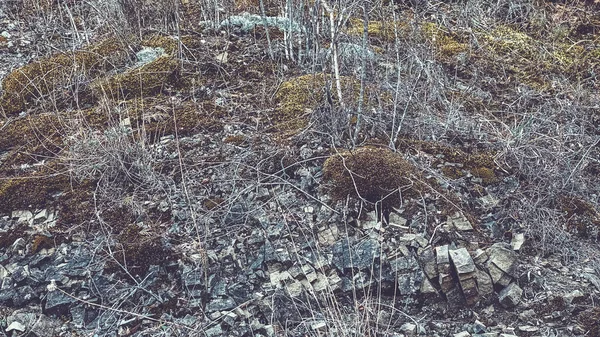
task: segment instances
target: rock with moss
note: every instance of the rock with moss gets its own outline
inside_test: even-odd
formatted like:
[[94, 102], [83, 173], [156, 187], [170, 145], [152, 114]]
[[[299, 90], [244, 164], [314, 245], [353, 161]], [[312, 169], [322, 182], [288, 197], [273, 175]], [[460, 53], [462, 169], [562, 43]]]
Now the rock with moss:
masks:
[[398, 154], [387, 148], [382, 148], [367, 146], [334, 154], [325, 161], [323, 169], [323, 176], [329, 187], [329, 191], [334, 199], [343, 200], [349, 195], [373, 202], [383, 201], [386, 206], [397, 206], [402, 197], [410, 196], [422, 190], [424, 186], [416, 168]]

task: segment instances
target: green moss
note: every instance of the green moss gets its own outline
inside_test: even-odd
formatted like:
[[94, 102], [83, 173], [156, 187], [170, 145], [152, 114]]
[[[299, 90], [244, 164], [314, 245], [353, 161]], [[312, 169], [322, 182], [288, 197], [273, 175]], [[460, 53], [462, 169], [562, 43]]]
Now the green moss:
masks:
[[40, 209], [45, 208], [47, 204], [50, 204], [56, 195], [61, 192], [71, 188], [69, 177], [64, 174], [60, 174], [46, 166], [38, 171], [27, 176], [17, 177], [0, 180], [0, 212], [10, 212], [14, 210], [29, 209]]
[[507, 74], [519, 81], [541, 91], [552, 91], [551, 74], [558, 74], [576, 80], [591, 77], [598, 68], [599, 60], [594, 54], [593, 41], [589, 39], [583, 39], [579, 41], [559, 42], [552, 40], [536, 39], [525, 33], [507, 25], [501, 25], [490, 31], [478, 32], [477, 35], [486, 47], [485, 52], [481, 54], [481, 63], [487, 67], [486, 71], [491, 74]]
[[58, 54], [33, 62], [15, 70], [6, 76], [3, 82], [3, 93], [0, 99], [0, 109], [7, 115], [15, 114], [26, 109], [37, 99], [43, 98], [59, 90], [68, 86], [83, 77], [94, 77], [124, 62], [128, 55], [124, 43], [116, 39], [108, 39], [79, 51]]
[[369, 147], [360, 147], [351, 151], [345, 151], [331, 156], [325, 161], [323, 169], [323, 176], [330, 188], [330, 192], [334, 199], [345, 199], [347, 195], [358, 196], [370, 202], [376, 202], [383, 199], [385, 204], [391, 206], [397, 205], [400, 200], [400, 190], [403, 197], [414, 195], [425, 188], [418, 180], [419, 175], [415, 167], [399, 155], [386, 148]]
[[127, 266], [128, 272], [133, 274], [144, 275], [147, 271], [150, 265], [160, 265], [173, 258], [174, 254], [163, 246], [161, 240], [162, 236], [155, 232], [150, 228], [144, 229], [136, 224], [126, 224], [117, 236], [118, 242], [115, 248], [119, 252], [113, 255], [118, 259], [120, 266], [114, 262], [110, 262], [106, 267], [107, 270], [117, 272], [123, 272], [121, 265]]
[[159, 95], [154, 97], [136, 98], [123, 102], [121, 107], [123, 110], [121, 118], [128, 117], [134, 130], [139, 130], [143, 129], [147, 141], [154, 142], [158, 140], [161, 136], [174, 134], [177, 131], [178, 136], [188, 136], [203, 131], [216, 132], [221, 130], [223, 125], [222, 118], [225, 116], [226, 112], [222, 107], [218, 106], [211, 101], [206, 101], [197, 103], [190, 101], [185, 101], [178, 104], [174, 105], [170, 98], [166, 96]]
[[442, 167], [442, 173], [447, 177], [453, 179], [458, 179], [465, 176], [464, 172], [457, 167], [455, 166], [447, 165]]
[[179, 49], [180, 42], [182, 47], [182, 52], [195, 51], [203, 48], [203, 44], [201, 36], [191, 35], [184, 35], [179, 38], [172, 36], [167, 36], [158, 34], [147, 37], [140, 43], [144, 46], [156, 48], [160, 48], [164, 49], [166, 54], [173, 56], [177, 56]]
[[487, 185], [492, 184], [498, 182], [498, 179], [493, 169], [486, 167], [475, 167], [471, 169], [471, 173], [476, 177], [482, 179], [482, 184]]
[[278, 107], [271, 115], [275, 122], [285, 129], [293, 129], [302, 128], [306, 126], [308, 122], [308, 118], [313, 109], [318, 107], [324, 99], [324, 89], [329, 79], [328, 75], [322, 74], [307, 74], [282, 83], [275, 96], [275, 98], [278, 103]]
[[0, 150], [9, 152], [8, 154], [0, 164], [0, 173], [3, 175], [11, 174], [18, 171], [21, 165], [30, 165], [43, 160], [47, 160], [60, 152], [62, 144], [63, 129], [58, 117], [53, 114], [43, 114], [45, 115], [30, 116], [12, 121], [8, 124], [3, 126], [2, 137], [0, 137]]
[[593, 204], [576, 196], [570, 195], [563, 195], [558, 200], [557, 208], [564, 212], [568, 227], [572, 230], [576, 231], [580, 236], [595, 239], [600, 236], [600, 213]]
[[462, 53], [466, 53], [470, 50], [469, 45], [465, 43], [461, 43], [456, 35], [446, 31], [435, 23], [431, 22], [427, 22], [421, 25], [421, 30], [426, 40], [432, 44], [436, 52], [437, 57], [443, 62], [449, 61], [453, 61], [456, 56]]
[[[385, 42], [390, 42], [395, 40], [397, 33], [400, 38], [406, 35], [410, 30], [410, 25], [406, 22], [400, 21], [394, 22], [396, 23], [381, 21], [369, 21], [367, 28], [369, 37], [377, 38]], [[351, 36], [362, 37], [364, 30], [364, 20], [353, 18], [349, 20], [349, 25], [346, 33]]]
[[405, 151], [412, 149], [416, 149], [429, 154], [437, 158], [433, 165], [439, 164], [444, 165], [442, 172], [447, 176], [454, 179], [464, 176], [463, 171], [453, 166], [448, 166], [447, 163], [460, 164], [466, 170], [476, 177], [481, 178], [484, 185], [491, 184], [498, 182], [499, 178], [496, 174], [497, 165], [494, 160], [495, 153], [491, 152], [469, 153], [458, 148], [446, 145], [439, 142], [422, 141], [411, 139], [400, 139], [397, 145], [397, 149]]
[[111, 98], [120, 99], [125, 99], [133, 97], [138, 97], [153, 96], [161, 92], [166, 85], [176, 85], [179, 77], [180, 61], [171, 57], [166, 56], [162, 56], [153, 61], [142, 66], [111, 77], [99, 80], [91, 85], [97, 97], [102, 97], [107, 96]]
[[[275, 110], [269, 113], [269, 116], [276, 125], [277, 130], [290, 131], [297, 130], [306, 127], [312, 112], [319, 107], [327, 104], [327, 90], [330, 94], [333, 105], [338, 103], [337, 92], [333, 77], [328, 74], [318, 73], [296, 77], [282, 83], [275, 95], [277, 106]], [[340, 81], [343, 97], [346, 107], [356, 107], [358, 101], [360, 90], [360, 81], [350, 76], [341, 76]], [[379, 92], [371, 85], [367, 84], [366, 86], [364, 99], [365, 109], [369, 109], [370, 97], [378, 95], [382, 104], [386, 104], [391, 101], [392, 96], [386, 91]]]

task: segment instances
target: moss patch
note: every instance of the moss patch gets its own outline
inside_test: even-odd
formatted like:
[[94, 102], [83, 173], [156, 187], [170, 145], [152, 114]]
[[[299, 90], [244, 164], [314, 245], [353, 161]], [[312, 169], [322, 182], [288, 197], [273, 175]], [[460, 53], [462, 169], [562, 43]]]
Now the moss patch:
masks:
[[582, 237], [597, 239], [600, 235], [600, 213], [593, 204], [575, 196], [569, 195], [564, 195], [559, 198], [559, 205], [556, 206], [564, 212], [567, 219], [567, 226], [572, 230]]
[[27, 176], [17, 177], [0, 180], [0, 211], [7, 213], [14, 210], [31, 209], [42, 209], [53, 202], [61, 192], [71, 188], [69, 176], [57, 173], [47, 166], [38, 171]]
[[[334, 105], [338, 103], [337, 90], [335, 86], [335, 80], [331, 75], [320, 73], [298, 76], [282, 83], [275, 95], [275, 99], [278, 107], [268, 115], [275, 122], [277, 130], [288, 131], [297, 130], [306, 127], [312, 112], [319, 107], [327, 105], [329, 98]], [[351, 107], [357, 105], [358, 98], [360, 91], [360, 81], [350, 76], [342, 76], [340, 79], [342, 90], [343, 99], [347, 107]], [[377, 89], [367, 84], [365, 90], [364, 105], [363, 109], [369, 109], [370, 98], [378, 94]], [[391, 95], [383, 91], [379, 96], [383, 100], [391, 99]]]
[[69, 89], [69, 85], [74, 85], [83, 78], [94, 77], [123, 63], [128, 57], [124, 43], [115, 38], [111, 38], [82, 50], [74, 52], [62, 53], [33, 62], [15, 70], [6, 76], [3, 82], [3, 93], [0, 99], [0, 108], [6, 115], [12, 115], [24, 110], [32, 104], [35, 100], [44, 98], [60, 89]]
[[432, 22], [428, 22], [421, 25], [421, 30], [426, 40], [430, 42], [434, 48], [438, 59], [443, 62], [455, 63], [458, 55], [462, 53], [468, 53], [470, 49], [469, 45], [460, 41], [460, 37], [456, 34], [450, 32]]
[[[400, 139], [397, 145], [397, 149], [404, 151], [408, 151], [413, 150], [422, 151], [435, 157], [435, 161], [433, 162], [433, 166], [444, 165], [442, 169], [443, 174], [452, 179], [456, 179], [465, 175], [466, 170], [474, 176], [482, 179], [482, 184], [487, 185], [495, 183], [499, 181], [498, 171], [500, 171], [494, 160], [495, 153], [489, 152], [470, 153], [455, 147], [450, 146], [437, 142], [422, 141], [411, 139]], [[453, 164], [459, 164], [459, 167]], [[453, 165], [448, 166], [449, 163]]]
[[184, 56], [189, 52], [193, 53], [199, 50], [204, 49], [204, 45], [200, 36], [192, 35], [185, 35], [178, 38], [173, 36], [159, 35], [151, 35], [143, 40], [141, 44], [144, 46], [164, 49], [165, 53], [173, 57], [177, 56], [179, 50], [179, 46], [181, 43], [181, 50]]
[[[367, 27], [369, 37], [375, 38], [380, 40], [383, 42], [390, 42], [395, 40], [397, 33], [400, 38], [411, 32], [408, 22], [400, 21], [395, 22], [377, 21], [369, 21]], [[364, 30], [364, 20], [356, 18], [351, 18], [349, 21], [346, 33], [351, 36], [362, 37]]]
[[217, 132], [221, 130], [223, 124], [222, 119], [226, 113], [224, 109], [210, 101], [198, 102], [186, 101], [174, 104], [167, 96], [158, 95], [154, 97], [131, 99], [120, 104], [121, 111], [121, 118], [129, 117], [134, 130], [141, 130], [143, 128], [146, 139], [151, 142], [157, 141], [161, 136], [168, 135], [173, 135], [176, 131], [178, 136], [188, 136], [202, 131]]
[[[490, 31], [476, 33], [485, 47], [485, 51], [481, 55], [480, 63], [487, 65], [486, 70], [491, 73], [503, 73], [507, 70], [512, 77], [539, 90], [545, 91], [552, 90], [550, 74], [558, 74], [571, 79], [580, 81], [593, 75], [599, 69], [600, 59], [593, 54], [598, 50], [593, 44], [593, 40], [585, 39], [578, 41], [561, 42], [540, 40], [536, 39], [525, 33], [507, 25], [501, 25]], [[501, 65], [502, 69], [494, 70]]]
[[[126, 266], [129, 272], [133, 274], [144, 275], [147, 271], [150, 265], [160, 265], [172, 258], [173, 253], [167, 250], [163, 245], [161, 241], [161, 236], [154, 232], [152, 228], [144, 230], [136, 224], [130, 224], [121, 230], [117, 238], [118, 240], [117, 249], [122, 250], [114, 255], [122, 266]], [[107, 270], [117, 272], [123, 272], [120, 266], [113, 262], [107, 264]]]
[[344, 199], [348, 195], [363, 198], [370, 202], [375, 202], [383, 200], [385, 204], [390, 206], [397, 205], [400, 200], [400, 190], [403, 197], [413, 195], [424, 188], [421, 183], [415, 180], [419, 175], [415, 167], [399, 155], [386, 148], [380, 148], [368, 146], [349, 151], [345, 151], [331, 156], [325, 161], [323, 169], [323, 177], [330, 187], [330, 192], [334, 199]]
[[125, 99], [135, 97], [153, 96], [159, 93], [168, 85], [176, 85], [179, 77], [180, 61], [171, 57], [163, 56], [153, 61], [142, 66], [108, 78], [96, 81], [92, 86], [96, 96], [101, 97], [106, 96], [116, 99]]

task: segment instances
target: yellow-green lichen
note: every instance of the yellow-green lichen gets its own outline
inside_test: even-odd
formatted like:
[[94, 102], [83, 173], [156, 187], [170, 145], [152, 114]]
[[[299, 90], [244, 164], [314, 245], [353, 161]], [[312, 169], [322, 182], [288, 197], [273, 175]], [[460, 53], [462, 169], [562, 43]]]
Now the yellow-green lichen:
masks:
[[323, 168], [323, 177], [328, 184], [330, 193], [334, 199], [344, 199], [349, 195], [361, 198], [370, 202], [377, 202], [382, 200], [386, 205], [393, 206], [398, 204], [401, 196], [411, 196], [425, 188], [415, 167], [396, 153], [387, 148], [381, 148], [368, 146], [349, 151], [344, 151], [330, 156], [325, 162]]
[[73, 52], [62, 53], [33, 62], [15, 70], [6, 76], [2, 84], [3, 91], [0, 101], [0, 110], [9, 115], [15, 114], [25, 109], [38, 99], [42, 99], [56, 91], [66, 88], [85, 77], [94, 77], [125, 62], [128, 56], [124, 43], [116, 39], [111, 38], [81, 50]]

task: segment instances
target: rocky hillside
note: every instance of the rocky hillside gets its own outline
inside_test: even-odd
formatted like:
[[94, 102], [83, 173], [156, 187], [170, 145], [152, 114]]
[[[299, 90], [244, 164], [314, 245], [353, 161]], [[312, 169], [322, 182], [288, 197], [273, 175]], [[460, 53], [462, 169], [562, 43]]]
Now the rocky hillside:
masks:
[[600, 336], [600, 93], [600, 5], [598, 1], [492, 0], [431, 1], [175, 0], [3, 0], [0, 9], [0, 336], [487, 336]]

